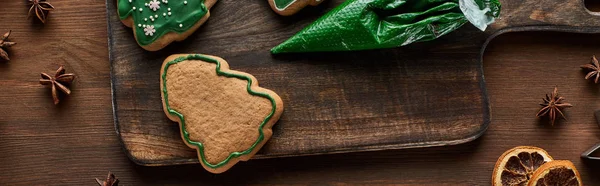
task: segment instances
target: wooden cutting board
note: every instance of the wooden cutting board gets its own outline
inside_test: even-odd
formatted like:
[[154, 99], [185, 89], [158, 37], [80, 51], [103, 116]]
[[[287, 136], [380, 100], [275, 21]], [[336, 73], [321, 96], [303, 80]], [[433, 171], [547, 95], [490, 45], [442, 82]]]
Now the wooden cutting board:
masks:
[[600, 18], [587, 11], [582, 0], [502, 0], [501, 17], [483, 33], [468, 24], [456, 31], [434, 41], [414, 44], [393, 49], [349, 52], [271, 55], [268, 50], [282, 42], [344, 0], [330, 0], [317, 7], [308, 7], [293, 17], [281, 17], [272, 12], [266, 0], [221, 0], [212, 8], [210, 19], [187, 40], [173, 44], [158, 52], [146, 52], [135, 43], [131, 29], [124, 26], [117, 17], [115, 0], [107, 0], [109, 42], [114, 119], [117, 133], [129, 157], [137, 164], [151, 166], [198, 163], [195, 151], [186, 147], [180, 138], [178, 125], [167, 119], [162, 109], [159, 87], [159, 70], [164, 59], [171, 54], [184, 53], [199, 53], [220, 56], [228, 61], [232, 69], [247, 72], [257, 77], [263, 87], [276, 91], [284, 101], [285, 111], [280, 120], [273, 128], [273, 137], [254, 158], [267, 158], [435, 146], [459, 144], [474, 140], [483, 134], [491, 120], [482, 67], [482, 54], [489, 40], [502, 33], [518, 31], [552, 31], [590, 33], [600, 33]]

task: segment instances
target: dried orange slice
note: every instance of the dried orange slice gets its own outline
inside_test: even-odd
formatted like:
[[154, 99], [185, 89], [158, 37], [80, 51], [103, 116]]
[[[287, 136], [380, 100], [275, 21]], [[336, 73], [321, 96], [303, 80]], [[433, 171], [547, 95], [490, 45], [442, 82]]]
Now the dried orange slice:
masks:
[[492, 177], [492, 186], [526, 186], [535, 171], [545, 163], [554, 160], [545, 150], [537, 147], [527, 146], [518, 146], [503, 153], [496, 162]]
[[528, 186], [552, 186], [556, 185], [567, 186], [581, 186], [582, 184], [580, 175], [573, 163], [567, 160], [556, 160], [547, 163], [539, 167], [534, 173], [530, 180]]

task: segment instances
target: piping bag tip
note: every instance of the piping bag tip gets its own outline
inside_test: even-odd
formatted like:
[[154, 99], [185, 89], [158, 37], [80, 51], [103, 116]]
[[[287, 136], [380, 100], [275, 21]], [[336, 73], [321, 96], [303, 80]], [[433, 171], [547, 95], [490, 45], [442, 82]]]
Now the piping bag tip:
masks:
[[282, 46], [281, 44], [279, 45], [275, 47], [274, 47], [270, 50], [271, 54], [277, 54], [284, 53], [283, 49], [282, 51]]

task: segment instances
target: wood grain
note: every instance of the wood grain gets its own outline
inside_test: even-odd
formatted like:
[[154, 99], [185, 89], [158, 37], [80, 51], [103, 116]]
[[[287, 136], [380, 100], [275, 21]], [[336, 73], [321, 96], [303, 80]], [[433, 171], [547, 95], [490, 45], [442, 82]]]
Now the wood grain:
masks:
[[[158, 73], [161, 61], [170, 54], [192, 52], [219, 56], [231, 62], [233, 68], [253, 74], [260, 80], [262, 85], [279, 93], [286, 104], [286, 111], [274, 129], [273, 137], [255, 158], [266, 158], [434, 146], [463, 143], [479, 137], [489, 124], [489, 106], [481, 70], [480, 53], [486, 42], [500, 33], [529, 30], [558, 30], [576, 32], [599, 32], [594, 28], [600, 20], [588, 13], [581, 1], [572, 0], [554, 1], [503, 1], [502, 17], [485, 32], [481, 32], [469, 25], [437, 40], [394, 49], [340, 53], [320, 53], [270, 56], [269, 50], [342, 1], [333, 1], [327, 6], [314, 9], [312, 14], [303, 15], [304, 19], [293, 17], [295, 23], [273, 14], [264, 14], [270, 10], [259, 2], [245, 1], [239, 5], [223, 0], [212, 11], [211, 18], [201, 29], [185, 42], [177, 43], [162, 51], [150, 54], [131, 41], [131, 34], [121, 25], [115, 12], [114, 1], [108, 0], [110, 44], [113, 72], [113, 90], [116, 125], [124, 146], [134, 162], [145, 166], [197, 163], [196, 154], [180, 141], [178, 128], [160, 114], [161, 106], [158, 90]], [[225, 32], [221, 30], [235, 30], [235, 32]], [[249, 7], [256, 11], [245, 11]]]
[[[202, 53], [222, 57], [230, 63], [231, 68], [252, 74], [261, 82], [261, 86], [277, 92], [283, 98], [286, 109], [280, 120], [273, 128], [273, 136], [255, 157], [266, 158], [419, 147], [455, 144], [471, 141], [481, 135], [489, 122], [489, 108], [482, 84], [482, 73], [478, 59], [480, 48], [485, 41], [485, 34], [472, 27], [466, 27], [440, 40], [395, 49], [342, 53], [321, 53], [271, 56], [268, 49], [278, 44], [326, 11], [323, 6], [317, 13], [303, 15], [307, 19], [283, 22], [286, 18], [273, 14], [265, 2], [224, 0], [212, 9], [210, 19], [200, 30], [187, 40], [155, 53], [143, 51], [132, 39], [130, 31], [122, 26], [114, 10], [114, 0], [108, 0], [110, 37], [109, 48], [112, 58], [114, 107], [117, 127], [125, 148], [134, 162], [149, 166], [194, 163], [198, 161], [194, 150], [186, 147], [180, 138], [178, 127], [163, 114], [158, 82], [161, 63], [167, 56], [177, 53]], [[328, 8], [343, 1], [333, 1]]]
[[[94, 177], [104, 178], [109, 170], [115, 173], [124, 185], [338, 185], [361, 184], [436, 185], [489, 185], [493, 164], [503, 151], [516, 145], [533, 145], [545, 148], [557, 159], [568, 159], [576, 164], [586, 185], [599, 185], [600, 178], [596, 176], [600, 169], [600, 163], [586, 162], [579, 159], [579, 154], [600, 139], [600, 130], [594, 121], [593, 110], [600, 108], [600, 93], [598, 86], [583, 80], [585, 74], [577, 67], [587, 62], [592, 54], [599, 55], [600, 34], [571, 34], [547, 32], [510, 33], [496, 37], [486, 49], [483, 66], [490, 101], [492, 120], [486, 133], [480, 138], [470, 143], [454, 146], [285, 158], [254, 160], [240, 164], [225, 174], [213, 175], [206, 172], [198, 165], [147, 167], [135, 165], [125, 155], [114, 129], [110, 93], [110, 70], [106, 37], [105, 2], [97, 0], [52, 1], [56, 8], [45, 27], [25, 19], [27, 8], [22, 1], [5, 1], [0, 8], [0, 33], [12, 28], [12, 39], [19, 43], [10, 51], [12, 62], [0, 62], [0, 119], [0, 185], [95, 185]], [[55, 107], [48, 89], [38, 84], [39, 72], [50, 72], [61, 64], [78, 75], [73, 88], [73, 94]], [[552, 127], [538, 121], [534, 116], [543, 95], [550, 92], [554, 85], [558, 85], [561, 92], [574, 107], [567, 110], [568, 119]], [[314, 9], [310, 7], [302, 11], [312, 14]], [[325, 2], [324, 6], [334, 6]]]

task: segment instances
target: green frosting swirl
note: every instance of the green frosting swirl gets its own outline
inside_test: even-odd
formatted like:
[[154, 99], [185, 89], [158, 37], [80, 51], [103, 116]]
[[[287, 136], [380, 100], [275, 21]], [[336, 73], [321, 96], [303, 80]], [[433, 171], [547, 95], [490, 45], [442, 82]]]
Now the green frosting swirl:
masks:
[[296, 1], [297, 0], [273, 0], [274, 4], [276, 8], [282, 10], [286, 8], [290, 5]]
[[[193, 27], [208, 11], [204, 3], [204, 0], [118, 0], [118, 13], [121, 20], [126, 19], [132, 15], [134, 24], [132, 26], [134, 29], [138, 43], [143, 46], [148, 45], [169, 32], [183, 33]], [[149, 26], [153, 26], [154, 32], [150, 34], [144, 30]], [[154, 10], [149, 6], [150, 3], [155, 4], [158, 2], [158, 9]]]

